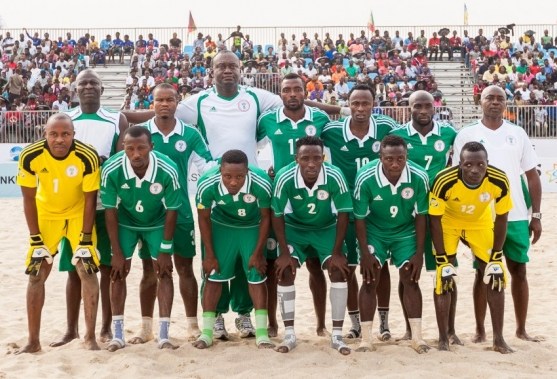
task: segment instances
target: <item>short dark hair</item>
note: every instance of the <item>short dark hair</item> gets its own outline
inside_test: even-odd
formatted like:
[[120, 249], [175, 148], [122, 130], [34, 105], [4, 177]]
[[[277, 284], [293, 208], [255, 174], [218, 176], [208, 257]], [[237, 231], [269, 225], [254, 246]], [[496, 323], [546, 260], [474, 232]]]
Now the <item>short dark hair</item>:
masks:
[[383, 149], [390, 146], [391, 147], [402, 146], [406, 151], [407, 149], [407, 145], [403, 138], [399, 137], [401, 136], [393, 135], [389, 135], [385, 136], [381, 142], [380, 148]]
[[124, 134], [124, 138], [127, 134], [128, 135], [133, 138], [137, 138], [143, 136], [141, 135], [146, 135], [149, 143], [153, 142], [152, 141], [151, 134], [148, 129], [138, 125], [134, 125], [125, 130]]
[[369, 91], [372, 95], [373, 99], [375, 99], [375, 92], [372, 87], [371, 87], [366, 84], [357, 84], [349, 91], [348, 95], [348, 99], [350, 99], [350, 97], [354, 91], [359, 90]]
[[461, 150], [461, 155], [463, 151], [473, 152], [477, 152], [481, 151], [485, 152], [487, 158], [488, 153], [485, 147], [482, 143], [476, 141], [472, 141], [464, 144]]
[[322, 150], [324, 149], [324, 145], [322, 140], [318, 137], [312, 136], [306, 136], [302, 138], [301, 138], [296, 141], [296, 150], [298, 151], [301, 146], [320, 146]]
[[244, 152], [240, 150], [235, 149], [233, 150], [229, 150], [225, 152], [222, 156], [221, 160], [221, 164], [227, 163], [228, 164], [243, 164], [248, 167], [248, 160], [247, 156]]
[[161, 83], [157, 85], [156, 85], [153, 90], [152, 92], [154, 95], [155, 91], [156, 91], [160, 89], [164, 90], [164, 89], [168, 90], [172, 90], [172, 91], [176, 92], [175, 88], [170, 84], [168, 83]]
[[289, 73], [283, 77], [283, 81], [285, 80], [298, 79], [302, 80], [303, 83], [303, 80], [300, 75], [299, 75], [296, 73]]

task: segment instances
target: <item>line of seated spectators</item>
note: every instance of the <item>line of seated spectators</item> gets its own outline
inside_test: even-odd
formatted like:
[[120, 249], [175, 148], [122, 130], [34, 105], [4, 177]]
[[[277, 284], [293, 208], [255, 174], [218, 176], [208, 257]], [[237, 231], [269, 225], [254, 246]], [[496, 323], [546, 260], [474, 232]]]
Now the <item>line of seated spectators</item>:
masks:
[[538, 43], [533, 33], [529, 32], [518, 37], [514, 43], [510, 36], [496, 30], [491, 37], [486, 39], [481, 28], [472, 42], [468, 54], [468, 59], [475, 78], [475, 83], [473, 88], [474, 104], [479, 105], [481, 94], [484, 88], [493, 84], [498, 85], [505, 91], [509, 105], [520, 106], [528, 105], [532, 107], [517, 108], [511, 107], [507, 116], [512, 121], [523, 127], [531, 136], [540, 136], [555, 135], [555, 120], [556, 116], [553, 107], [545, 107], [545, 105], [557, 105], [557, 50], [553, 42], [557, 43], [546, 30]]

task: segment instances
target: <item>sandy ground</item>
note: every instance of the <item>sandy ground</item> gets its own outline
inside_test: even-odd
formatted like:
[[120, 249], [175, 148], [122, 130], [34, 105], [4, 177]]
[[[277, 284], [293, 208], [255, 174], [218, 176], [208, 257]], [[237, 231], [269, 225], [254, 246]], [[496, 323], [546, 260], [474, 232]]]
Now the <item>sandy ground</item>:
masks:
[[[0, 378], [128, 378], [178, 377], [183, 378], [240, 378], [261, 376], [284, 377], [378, 377], [429, 377], [433, 375], [482, 378], [499, 377], [557, 377], [557, 289], [555, 248], [557, 241], [557, 194], [545, 194], [542, 202], [544, 233], [541, 240], [531, 251], [531, 262], [528, 266], [531, 294], [528, 324], [530, 334], [543, 336], [546, 341], [538, 343], [525, 342], [514, 337], [514, 316], [512, 299], [508, 290], [505, 317], [505, 339], [517, 352], [504, 356], [490, 350], [491, 343], [473, 344], [474, 321], [471, 292], [473, 277], [470, 254], [464, 247], [459, 254], [459, 299], [457, 319], [457, 332], [465, 346], [452, 347], [452, 352], [440, 352], [432, 348], [428, 354], [418, 355], [404, 342], [376, 342], [377, 351], [370, 353], [355, 353], [344, 357], [329, 347], [329, 339], [315, 336], [315, 321], [305, 268], [301, 269], [297, 281], [296, 328], [299, 344], [290, 354], [280, 354], [271, 350], [259, 351], [252, 340], [242, 340], [236, 334], [233, 314], [229, 313], [224, 317], [232, 338], [230, 342], [217, 342], [210, 350], [198, 351], [185, 339], [185, 314], [180, 294], [176, 289], [171, 329], [172, 341], [181, 347], [173, 351], [159, 351], [154, 341], [140, 346], [130, 345], [114, 354], [105, 350], [90, 352], [83, 349], [79, 340], [57, 349], [47, 346], [62, 335], [65, 329], [65, 274], [53, 270], [46, 286], [46, 301], [43, 311], [41, 338], [43, 351], [35, 354], [14, 355], [17, 348], [25, 345], [27, 336], [25, 297], [27, 279], [23, 265], [28, 235], [20, 199], [1, 199], [0, 240], [4, 242], [0, 259], [0, 345], [3, 351], [0, 355]], [[129, 277], [125, 324], [127, 337], [131, 337], [140, 326], [138, 285], [141, 274], [140, 264], [136, 258]], [[424, 296], [423, 315], [424, 338], [431, 346], [436, 347], [437, 329], [432, 298], [432, 276], [424, 270], [421, 285]], [[393, 292], [391, 298], [390, 328], [396, 338], [404, 333], [404, 323], [398, 297], [394, 291], [399, 275], [391, 269]], [[488, 314], [488, 342], [492, 338]], [[197, 256], [195, 264], [199, 273], [200, 260]], [[284, 333], [281, 326], [278, 337]], [[82, 322], [79, 329], [85, 330]]]

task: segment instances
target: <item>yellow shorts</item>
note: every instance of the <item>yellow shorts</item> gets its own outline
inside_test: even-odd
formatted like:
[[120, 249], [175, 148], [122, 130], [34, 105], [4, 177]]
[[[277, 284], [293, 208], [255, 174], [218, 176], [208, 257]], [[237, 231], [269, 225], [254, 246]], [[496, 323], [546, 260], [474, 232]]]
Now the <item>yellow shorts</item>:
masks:
[[492, 229], [467, 230], [459, 229], [444, 229], [443, 232], [444, 245], [447, 256], [455, 255], [457, 250], [458, 245], [461, 238], [468, 244], [476, 258], [488, 263], [489, 261], [494, 241], [494, 233]]
[[[48, 220], [40, 219], [38, 220], [39, 226], [45, 245], [54, 256], [57, 252], [59, 243], [65, 238], [70, 242], [72, 253], [78, 245], [83, 226], [83, 217], [62, 220]], [[96, 235], [94, 227], [93, 229], [92, 240], [95, 247], [96, 245]]]

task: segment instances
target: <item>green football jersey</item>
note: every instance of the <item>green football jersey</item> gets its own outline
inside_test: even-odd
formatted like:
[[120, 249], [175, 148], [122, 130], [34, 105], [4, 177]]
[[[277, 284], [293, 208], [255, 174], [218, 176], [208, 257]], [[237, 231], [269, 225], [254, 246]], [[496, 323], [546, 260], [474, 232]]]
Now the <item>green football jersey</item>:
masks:
[[384, 238], [394, 238], [401, 239], [415, 235], [414, 214], [428, 214], [428, 180], [426, 172], [416, 164], [408, 162], [397, 184], [393, 186], [383, 173], [381, 161], [377, 159], [364, 166], [357, 172], [354, 194], [354, 215], [356, 219], [365, 219], [368, 232], [379, 235]]
[[153, 118], [141, 125], [149, 130], [152, 135], [152, 141], [154, 145], [154, 150], [162, 153], [170, 158], [177, 165], [182, 196], [183, 205], [179, 210], [177, 223], [193, 222], [193, 217], [189, 199], [188, 188], [188, 174], [191, 164], [195, 164], [198, 171], [201, 174], [214, 165], [211, 154], [206, 143], [197, 129], [177, 119], [174, 130], [166, 136], [161, 133]]
[[457, 132], [450, 124], [433, 121], [433, 129], [425, 136], [419, 133], [412, 125], [412, 121], [391, 132], [404, 139], [407, 144], [408, 154], [408, 159], [425, 169], [428, 175], [430, 184], [432, 183], [437, 173], [446, 168], [450, 154]]
[[353, 192], [354, 185], [357, 171], [368, 163], [378, 158], [381, 140], [393, 130], [400, 126], [397, 122], [388, 116], [380, 115], [373, 115], [370, 119], [370, 124], [368, 134], [362, 139], [357, 138], [350, 130], [351, 116], [341, 121], [332, 122], [326, 125], [321, 136], [325, 145], [329, 150], [331, 161], [332, 164], [341, 169], [347, 180], [351, 192]]
[[270, 208], [271, 204], [272, 190], [271, 180], [263, 170], [251, 165], [250, 164], [248, 173], [244, 185], [236, 195], [231, 195], [221, 181], [220, 166], [209, 170], [200, 178], [197, 192], [196, 201], [198, 209], [212, 209], [211, 216], [211, 221], [236, 227], [250, 227], [257, 226], [261, 219], [260, 209]]
[[297, 122], [292, 121], [284, 113], [284, 107], [280, 107], [262, 114], [258, 120], [257, 138], [259, 142], [267, 137], [271, 145], [273, 160], [273, 166], [275, 173], [295, 160], [296, 145], [296, 141], [301, 138], [307, 136], [315, 136], [320, 137], [323, 129], [330, 120], [329, 116], [324, 112], [316, 108], [305, 106], [305, 117]]
[[143, 179], [137, 177], [125, 152], [121, 151], [111, 157], [104, 163], [101, 174], [101, 198], [103, 206], [107, 209], [118, 208], [118, 219], [119, 225], [135, 230], [150, 230], [163, 227], [165, 222], [166, 210], [179, 210], [183, 202], [180, 190], [180, 185], [176, 166], [172, 160], [159, 152], [153, 151], [149, 153], [149, 165]]
[[338, 168], [327, 163], [323, 164], [321, 171], [312, 189], [306, 187], [297, 163], [293, 162], [277, 173], [274, 183], [272, 209], [276, 217], [284, 215], [285, 224], [298, 228], [315, 230], [325, 228], [335, 224], [338, 212], [352, 212], [352, 201], [350, 192], [343, 174]]

